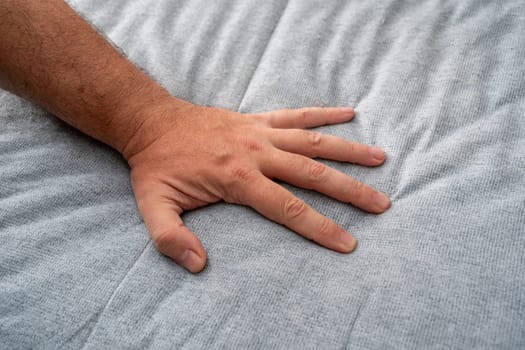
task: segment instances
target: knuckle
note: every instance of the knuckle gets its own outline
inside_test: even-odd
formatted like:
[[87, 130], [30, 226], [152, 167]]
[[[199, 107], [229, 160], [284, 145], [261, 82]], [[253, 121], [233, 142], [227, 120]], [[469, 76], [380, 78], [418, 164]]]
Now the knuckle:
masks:
[[300, 109], [298, 112], [300, 120], [301, 120], [305, 125], [307, 121], [309, 116], [309, 113], [308, 109]]
[[264, 148], [263, 144], [259, 141], [252, 138], [246, 137], [241, 137], [239, 141], [244, 148], [250, 151], [259, 152], [263, 150]]
[[328, 218], [324, 217], [323, 217], [321, 221], [318, 233], [319, 233], [319, 236], [324, 237], [330, 236], [332, 233], [332, 227], [331, 222]]
[[283, 216], [285, 220], [292, 219], [294, 219], [304, 214], [307, 208], [305, 203], [300, 200], [296, 198], [292, 198], [286, 200], [283, 207]]
[[230, 175], [233, 180], [235, 184], [240, 182], [243, 183], [250, 181], [252, 179], [253, 169], [248, 168], [244, 166], [234, 166], [231, 168]]
[[224, 200], [229, 203], [244, 204], [245, 193], [246, 187], [245, 185], [255, 180], [255, 169], [252, 169], [245, 166], [237, 165], [239, 166], [231, 166], [225, 175], [225, 179], [222, 183], [221, 188], [221, 195]]
[[159, 251], [163, 252], [167, 251], [169, 247], [173, 246], [175, 242], [175, 236], [172, 231], [165, 231], [155, 236], [154, 236], [153, 240], [154, 244]]
[[305, 131], [307, 139], [311, 146], [315, 147], [319, 147], [322, 141], [322, 136], [320, 133], [309, 131]]
[[321, 163], [315, 162], [309, 166], [309, 168], [308, 172], [310, 180], [315, 181], [320, 181], [324, 179], [327, 171], [327, 166]]
[[256, 114], [252, 115], [254, 121], [259, 125], [269, 127], [272, 123], [274, 121], [275, 117], [273, 113], [265, 113], [261, 114]]
[[353, 201], [359, 201], [363, 196], [365, 188], [364, 189], [364, 184], [360, 182], [355, 182], [350, 188], [350, 195]]

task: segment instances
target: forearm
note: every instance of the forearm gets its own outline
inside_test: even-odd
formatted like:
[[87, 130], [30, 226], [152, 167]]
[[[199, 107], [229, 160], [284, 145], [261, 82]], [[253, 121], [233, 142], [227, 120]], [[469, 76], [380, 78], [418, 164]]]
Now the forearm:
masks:
[[76, 128], [109, 145], [122, 152], [132, 136], [141, 124], [145, 109], [158, 104], [171, 97], [167, 91], [137, 68], [124, 57], [62, 0], [33, 1], [29, 0], [2, 0], [0, 6], [0, 87], [35, 102]]

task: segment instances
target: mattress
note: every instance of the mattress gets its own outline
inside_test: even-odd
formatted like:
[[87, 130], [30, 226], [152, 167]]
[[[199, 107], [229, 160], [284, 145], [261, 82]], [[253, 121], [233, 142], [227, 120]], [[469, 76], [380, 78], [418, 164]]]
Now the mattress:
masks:
[[133, 61], [176, 96], [198, 104], [226, 108], [246, 113], [310, 106], [354, 106], [357, 114], [353, 122], [317, 128], [322, 132], [382, 147], [389, 157], [384, 165], [374, 169], [343, 163], [322, 161], [390, 195], [392, 207], [382, 215], [372, 215], [314, 192], [282, 184], [353, 234], [360, 241], [357, 250], [348, 256], [325, 249], [260, 216], [250, 208], [221, 203], [183, 214], [185, 224], [199, 236], [208, 253], [208, 263], [202, 274], [191, 274], [155, 250], [139, 213], [131, 190], [128, 165], [118, 153], [64, 124], [49, 113], [5, 91], [0, 92], [0, 348], [11, 349], [164, 349], [229, 348], [337, 349], [516, 349], [525, 347], [525, 55], [525, 4], [521, 1], [401, 1], [326, 1], [160, 0], [134, 1], [70, 0], [70, 4], [126, 54]]

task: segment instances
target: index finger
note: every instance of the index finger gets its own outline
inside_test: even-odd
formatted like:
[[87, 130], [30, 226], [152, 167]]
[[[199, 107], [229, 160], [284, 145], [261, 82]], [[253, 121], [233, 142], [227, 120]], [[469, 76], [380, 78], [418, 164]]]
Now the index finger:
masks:
[[317, 243], [327, 248], [344, 253], [348, 253], [354, 250], [357, 244], [356, 240], [342, 228], [333, 221], [319, 213], [281, 186], [262, 175], [249, 185], [251, 186], [244, 193], [242, 203], [251, 207], [269, 219], [285, 226], [304, 237]]

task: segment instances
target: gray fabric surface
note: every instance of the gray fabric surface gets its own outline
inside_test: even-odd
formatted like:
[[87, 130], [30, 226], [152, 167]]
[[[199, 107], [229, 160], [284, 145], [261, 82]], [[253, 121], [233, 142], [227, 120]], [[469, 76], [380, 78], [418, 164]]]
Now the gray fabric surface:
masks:
[[333, 162], [325, 162], [391, 195], [393, 207], [382, 216], [371, 215], [316, 193], [291, 187], [293, 192], [356, 235], [360, 243], [356, 252], [347, 256], [326, 250], [263, 218], [247, 207], [219, 204], [183, 215], [188, 226], [199, 234], [210, 258], [205, 272], [193, 276], [154, 250], [137, 210], [131, 190], [127, 165], [114, 151], [77, 132], [40, 109], [6, 92], [0, 93], [0, 348], [18, 349], [33, 348], [109, 349], [128, 348], [180, 348], [467, 349], [514, 349], [525, 348], [525, 6], [523, 1], [312, 1], [127, 1], [77, 0], [70, 3], [116, 43], [134, 61], [176, 95], [196, 103], [252, 112], [299, 106], [355, 106], [358, 114], [352, 123], [320, 128], [325, 132], [386, 148], [389, 159], [383, 167], [372, 169]]

